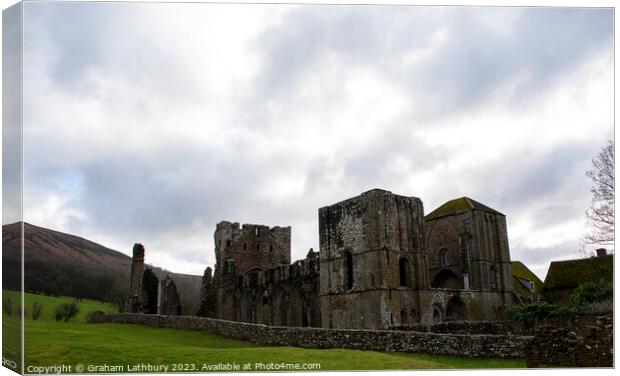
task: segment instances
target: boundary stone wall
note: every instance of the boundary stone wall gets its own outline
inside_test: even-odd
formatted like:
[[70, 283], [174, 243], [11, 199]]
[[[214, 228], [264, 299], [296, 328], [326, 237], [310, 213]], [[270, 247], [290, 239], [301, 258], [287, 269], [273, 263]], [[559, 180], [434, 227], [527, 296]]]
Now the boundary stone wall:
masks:
[[570, 328], [547, 325], [536, 329], [534, 337], [530, 337], [525, 346], [525, 355], [527, 367], [534, 368], [544, 366], [567, 367], [613, 367], [613, 316], [598, 317], [596, 325], [585, 327], [585, 333], [582, 337]]
[[199, 317], [183, 316], [168, 316], [125, 313], [92, 315], [88, 320], [89, 323], [124, 323], [145, 325], [155, 327], [194, 330], [205, 330], [217, 335], [251, 342], [256, 344], [293, 346], [305, 348], [334, 348], [368, 350], [391, 352], [405, 352], [472, 357], [515, 358], [524, 358], [524, 345], [530, 337], [507, 335], [480, 335], [444, 334], [407, 331], [341, 329], [286, 327], [270, 326]]
[[445, 322], [434, 324], [430, 326], [430, 332], [436, 333], [453, 334], [473, 334], [502, 335], [517, 334], [513, 324], [509, 322], [493, 321], [448, 321]]

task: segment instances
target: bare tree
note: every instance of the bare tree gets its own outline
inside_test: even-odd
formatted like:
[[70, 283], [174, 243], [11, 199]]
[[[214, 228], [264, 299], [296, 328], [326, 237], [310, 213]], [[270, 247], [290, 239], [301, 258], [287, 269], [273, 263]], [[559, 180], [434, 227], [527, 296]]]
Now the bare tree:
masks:
[[585, 243], [597, 246], [614, 246], [614, 144], [614, 140], [609, 140], [606, 146], [602, 148], [601, 152], [594, 157], [592, 161], [592, 169], [587, 171], [586, 175], [592, 179], [592, 205], [586, 212], [588, 230], [585, 236]]

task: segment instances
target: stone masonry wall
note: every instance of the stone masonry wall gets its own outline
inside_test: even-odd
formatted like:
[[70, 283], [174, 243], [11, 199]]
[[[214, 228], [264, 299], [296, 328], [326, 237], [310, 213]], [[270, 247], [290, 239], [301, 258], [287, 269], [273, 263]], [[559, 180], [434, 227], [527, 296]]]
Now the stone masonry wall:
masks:
[[596, 325], [586, 327], [584, 336], [578, 336], [572, 329], [563, 327], [559, 328], [551, 325], [547, 325], [536, 329], [534, 337], [530, 337], [525, 346], [525, 354], [527, 366], [533, 368], [544, 366], [575, 367], [613, 367], [613, 316], [601, 317], [596, 321]]
[[307, 348], [341, 348], [380, 351], [422, 353], [471, 357], [516, 358], [523, 357], [523, 347], [529, 337], [500, 335], [462, 335], [429, 333], [408, 331], [390, 331], [287, 327], [281, 327], [253, 324], [206, 318], [183, 316], [170, 316], [135, 314], [102, 314], [92, 316], [88, 319], [88, 323], [121, 323], [140, 324], [149, 326], [191, 330], [205, 330], [217, 335], [265, 345], [283, 345]]

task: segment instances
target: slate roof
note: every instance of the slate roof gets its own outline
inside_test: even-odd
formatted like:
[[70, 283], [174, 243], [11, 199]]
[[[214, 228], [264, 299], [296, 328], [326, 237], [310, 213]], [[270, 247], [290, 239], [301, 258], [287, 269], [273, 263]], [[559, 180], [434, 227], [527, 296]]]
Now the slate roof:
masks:
[[603, 256], [563, 261], [555, 261], [550, 264], [544, 284], [544, 289], [563, 288], [573, 288], [582, 283], [589, 282], [597, 282], [601, 279], [609, 282], [613, 282], [613, 255], [607, 255]]
[[432, 219], [441, 217], [447, 215], [459, 213], [464, 211], [473, 210], [479, 210], [501, 215], [505, 215], [491, 208], [472, 199], [468, 197], [461, 197], [447, 202], [442, 205], [430, 213], [424, 218], [428, 219]]
[[[517, 294], [523, 297], [529, 297], [533, 294], [535, 297], [541, 294], [543, 287], [543, 282], [530, 270], [523, 263], [519, 261], [512, 261], [511, 263], [512, 269], [513, 285]], [[529, 288], [525, 286], [525, 284], [521, 281], [532, 281], [534, 284], [534, 293], [530, 292]]]

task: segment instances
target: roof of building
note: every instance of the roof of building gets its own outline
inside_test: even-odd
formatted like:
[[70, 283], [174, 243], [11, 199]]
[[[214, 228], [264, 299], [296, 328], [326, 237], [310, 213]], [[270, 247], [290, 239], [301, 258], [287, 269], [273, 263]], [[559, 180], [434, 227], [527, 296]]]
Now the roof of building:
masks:
[[609, 282], [613, 282], [613, 255], [607, 255], [603, 256], [563, 261], [555, 261], [550, 264], [544, 283], [544, 289], [561, 288], [572, 288], [577, 286], [582, 283], [591, 282], [596, 282], [602, 279]]
[[520, 261], [512, 261], [511, 264], [512, 269], [513, 285], [516, 293], [521, 296], [525, 297], [529, 297], [532, 292], [521, 281], [530, 281], [534, 283], [534, 294], [541, 294], [543, 287], [543, 282], [528, 268]]
[[470, 210], [479, 210], [501, 215], [503, 214], [491, 208], [472, 199], [468, 197], [461, 197], [447, 202], [442, 205], [430, 213], [424, 218], [431, 219]]

